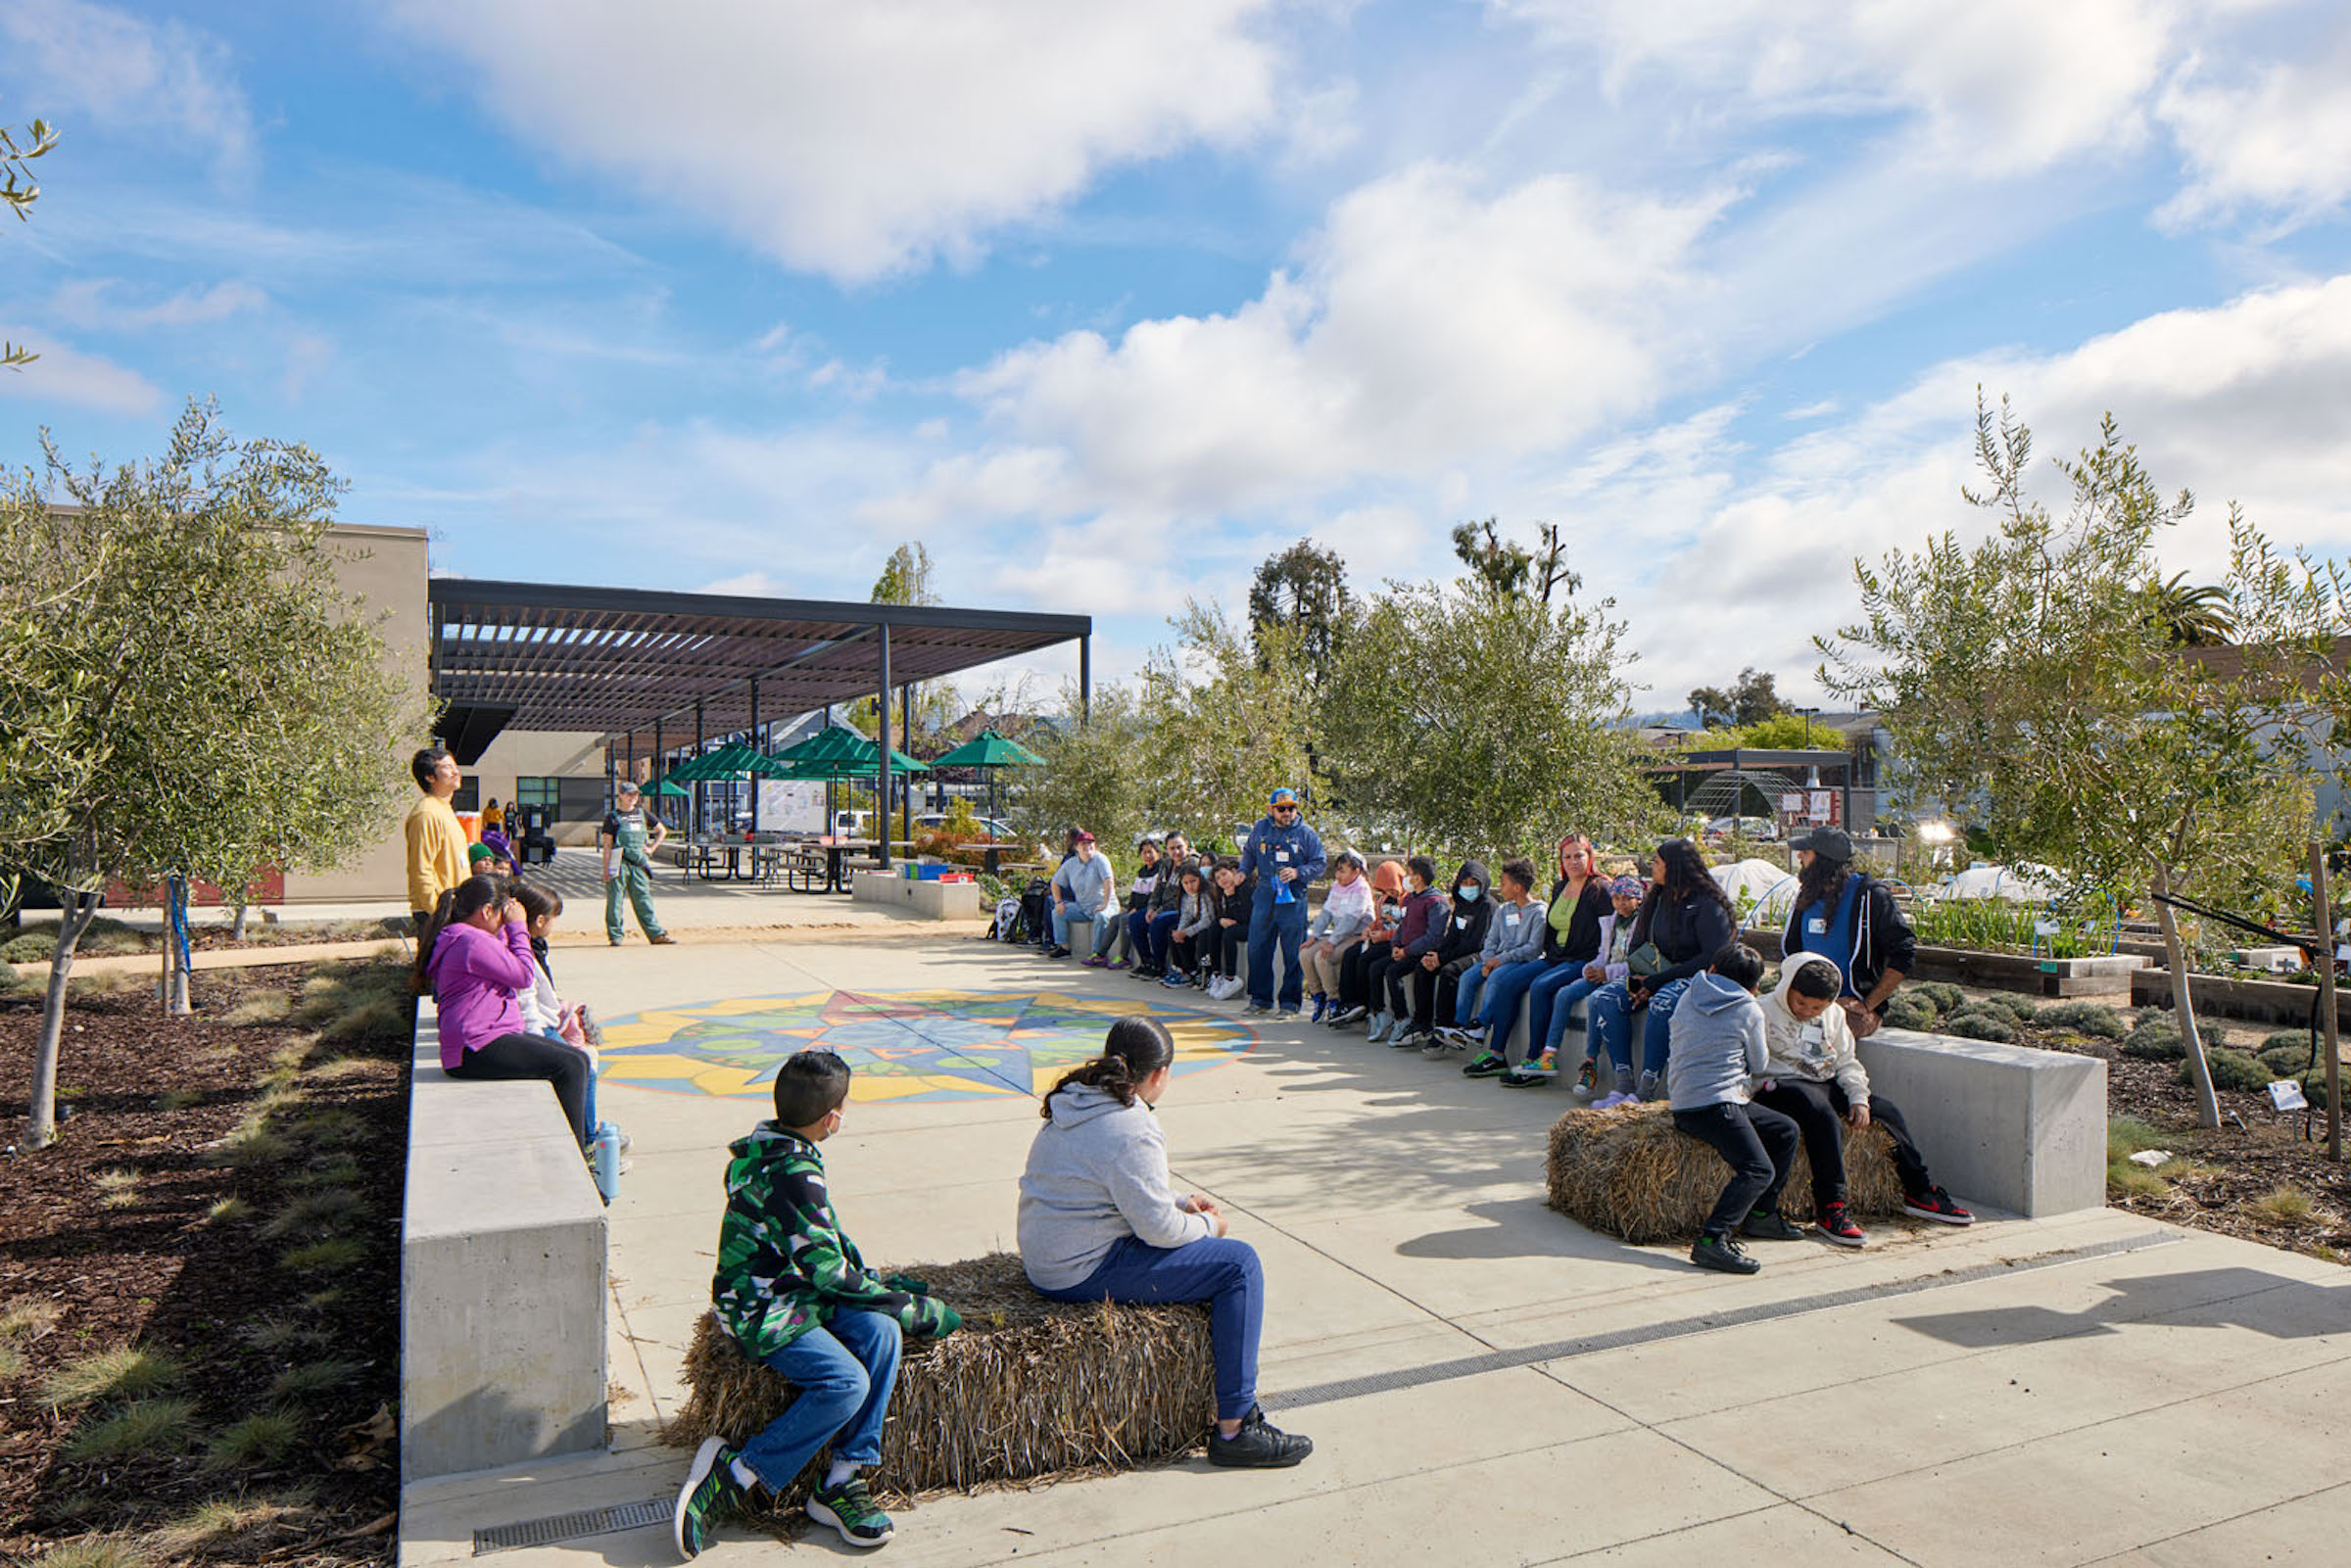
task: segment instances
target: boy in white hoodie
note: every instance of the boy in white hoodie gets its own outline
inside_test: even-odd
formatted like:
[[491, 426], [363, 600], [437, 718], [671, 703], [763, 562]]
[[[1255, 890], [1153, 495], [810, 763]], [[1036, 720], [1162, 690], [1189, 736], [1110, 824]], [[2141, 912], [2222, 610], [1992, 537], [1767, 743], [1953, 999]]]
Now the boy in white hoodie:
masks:
[[1867, 1238], [1847, 1212], [1844, 1144], [1847, 1125], [1858, 1132], [1876, 1122], [1890, 1135], [1896, 1170], [1905, 1191], [1905, 1211], [1917, 1217], [1954, 1225], [1970, 1224], [1973, 1216], [1935, 1183], [1897, 1107], [1872, 1093], [1844, 1009], [1832, 1005], [1845, 985], [1835, 961], [1820, 955], [1799, 955], [1762, 1005], [1768, 1039], [1769, 1062], [1752, 1101], [1794, 1120], [1800, 1130], [1811, 1168], [1818, 1229], [1824, 1239], [1841, 1246], [1860, 1248]]

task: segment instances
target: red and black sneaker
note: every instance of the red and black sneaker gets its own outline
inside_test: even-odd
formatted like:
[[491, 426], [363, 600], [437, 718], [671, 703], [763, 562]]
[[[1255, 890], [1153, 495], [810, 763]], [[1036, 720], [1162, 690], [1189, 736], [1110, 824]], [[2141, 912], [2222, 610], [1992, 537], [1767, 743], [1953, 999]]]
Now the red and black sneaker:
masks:
[[1905, 1196], [1904, 1204], [1905, 1212], [1915, 1217], [1956, 1226], [1970, 1225], [1974, 1217], [1971, 1212], [1956, 1204], [1941, 1186], [1933, 1186], [1921, 1194]]
[[1865, 1233], [1850, 1219], [1846, 1203], [1838, 1202], [1824, 1206], [1817, 1216], [1816, 1225], [1823, 1239], [1835, 1245], [1850, 1248], [1861, 1248], [1867, 1243]]

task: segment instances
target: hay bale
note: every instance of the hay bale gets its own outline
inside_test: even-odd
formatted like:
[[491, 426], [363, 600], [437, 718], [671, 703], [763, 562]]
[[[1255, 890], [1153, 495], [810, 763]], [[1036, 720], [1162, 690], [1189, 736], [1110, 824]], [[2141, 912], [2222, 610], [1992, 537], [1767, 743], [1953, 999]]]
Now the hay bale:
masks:
[[[1016, 1254], [1004, 1253], [959, 1263], [909, 1268], [965, 1317], [964, 1327], [944, 1340], [911, 1340], [905, 1348], [873, 1485], [890, 1498], [1134, 1468], [1178, 1457], [1202, 1440], [1215, 1421], [1214, 1370], [1206, 1307], [1051, 1303], [1030, 1285]], [[664, 1434], [665, 1443], [692, 1448], [713, 1433], [739, 1447], [782, 1411], [795, 1395], [784, 1376], [749, 1358], [707, 1313], [697, 1326], [685, 1362], [691, 1398]], [[779, 1501], [795, 1507], [827, 1460], [822, 1453]]]
[[[1549, 1206], [1580, 1223], [1636, 1244], [1695, 1238], [1728, 1179], [1727, 1167], [1712, 1148], [1677, 1130], [1663, 1102], [1598, 1112], [1582, 1110], [1564, 1113], [1550, 1134], [1548, 1168]], [[1856, 1219], [1899, 1215], [1903, 1194], [1893, 1164], [1891, 1138], [1876, 1125], [1859, 1132], [1847, 1129], [1847, 1206]], [[1809, 1162], [1800, 1146], [1780, 1206], [1793, 1221], [1813, 1218]]]

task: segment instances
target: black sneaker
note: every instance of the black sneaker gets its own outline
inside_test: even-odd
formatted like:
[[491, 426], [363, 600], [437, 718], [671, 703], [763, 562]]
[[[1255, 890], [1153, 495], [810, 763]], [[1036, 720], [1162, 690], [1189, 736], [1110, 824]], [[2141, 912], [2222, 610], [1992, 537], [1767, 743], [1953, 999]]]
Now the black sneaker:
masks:
[[1974, 1215], [1955, 1203], [1941, 1186], [1931, 1186], [1925, 1193], [1905, 1196], [1904, 1211], [1911, 1216], [1956, 1226], [1972, 1225]]
[[837, 1487], [817, 1487], [805, 1506], [809, 1518], [834, 1528], [848, 1544], [862, 1548], [878, 1547], [891, 1540], [895, 1530], [889, 1518], [875, 1504], [861, 1476], [854, 1475]]
[[1071, 956], [1072, 951], [1068, 946], [1055, 945], [1048, 949], [1046, 956], [1054, 960], [1066, 959]]
[[1238, 1431], [1230, 1440], [1212, 1430], [1207, 1443], [1207, 1457], [1212, 1464], [1230, 1467], [1276, 1468], [1294, 1466], [1313, 1452], [1311, 1439], [1283, 1432], [1267, 1423], [1260, 1408], [1253, 1405], [1243, 1420]]
[[1803, 1232], [1791, 1222], [1776, 1209], [1758, 1210], [1751, 1213], [1740, 1227], [1740, 1234], [1745, 1237], [1771, 1241], [1790, 1241], [1802, 1239]]
[[737, 1453], [714, 1436], [701, 1443], [679, 1494], [673, 1514], [673, 1541], [682, 1556], [691, 1560], [704, 1548], [718, 1524], [732, 1514], [743, 1500], [744, 1490], [733, 1475], [732, 1466]]
[[1734, 1237], [1702, 1234], [1693, 1247], [1690, 1257], [1692, 1262], [1701, 1268], [1740, 1275], [1752, 1275], [1759, 1271], [1761, 1264], [1743, 1251]]

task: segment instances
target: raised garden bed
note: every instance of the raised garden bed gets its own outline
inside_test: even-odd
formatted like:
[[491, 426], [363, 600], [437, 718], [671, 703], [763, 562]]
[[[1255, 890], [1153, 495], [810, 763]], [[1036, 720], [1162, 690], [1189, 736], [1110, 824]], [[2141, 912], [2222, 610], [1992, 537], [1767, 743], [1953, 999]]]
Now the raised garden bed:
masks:
[[[2190, 973], [2189, 982], [2197, 1017], [2213, 1016], [2285, 1027], [2306, 1027], [2318, 1002], [2316, 984], [2245, 978]], [[2173, 983], [2169, 970], [2151, 969], [2133, 975], [2130, 995], [2135, 1006], [2173, 1007]], [[2351, 1033], [2351, 983], [2337, 984], [2337, 1028]]]
[[[393, 1556], [396, 1482], [398, 1216], [404, 1171], [406, 1026], [391, 969], [339, 965], [193, 974], [196, 1018], [165, 1020], [138, 985], [77, 983], [61, 1067], [61, 1139], [0, 1160], [0, 1560], [12, 1562], [383, 1564]], [[0, 997], [0, 1119], [20, 1135], [38, 1018], [35, 991]]]
[[[2134, 954], [2049, 960], [2025, 955], [1919, 944], [1913, 977], [2057, 998], [2097, 997], [2122, 1002], [2130, 997], [2135, 978], [2147, 961]], [[1781, 933], [1776, 929], [1749, 929], [1741, 937], [1770, 961], [1781, 958]]]

